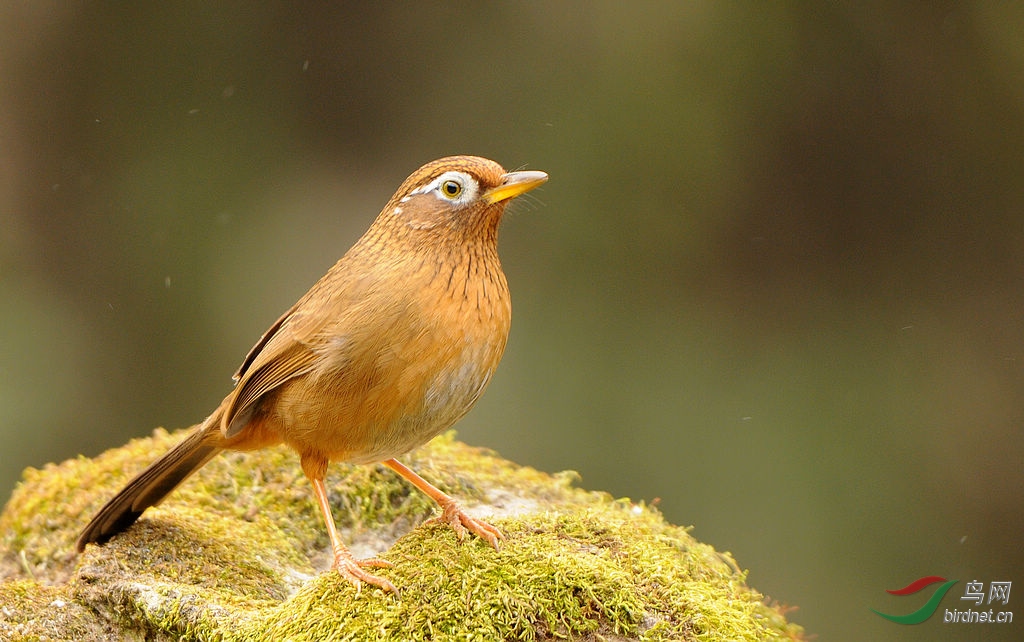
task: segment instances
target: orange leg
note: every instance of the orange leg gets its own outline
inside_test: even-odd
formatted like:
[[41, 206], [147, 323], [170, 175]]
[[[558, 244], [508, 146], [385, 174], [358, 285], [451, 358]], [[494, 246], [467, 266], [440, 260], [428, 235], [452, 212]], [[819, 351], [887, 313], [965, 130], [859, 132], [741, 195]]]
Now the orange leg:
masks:
[[375, 558], [364, 560], [356, 560], [340, 539], [330, 508], [326, 489], [323, 479], [310, 477], [310, 480], [328, 531], [334, 555], [333, 568], [355, 585], [357, 592], [361, 589], [361, 582], [366, 582], [392, 592], [397, 593], [396, 587], [386, 579], [374, 575], [365, 571], [363, 567], [387, 567], [392, 566], [389, 562]]
[[505, 538], [497, 528], [481, 520], [474, 519], [464, 512], [454, 499], [429, 483], [406, 466], [394, 459], [390, 459], [382, 462], [386, 466], [390, 468], [409, 481], [424, 493], [438, 503], [442, 510], [442, 515], [440, 519], [451, 525], [459, 539], [464, 538], [466, 531], [471, 531], [491, 544], [496, 550], [500, 550], [500, 541]]

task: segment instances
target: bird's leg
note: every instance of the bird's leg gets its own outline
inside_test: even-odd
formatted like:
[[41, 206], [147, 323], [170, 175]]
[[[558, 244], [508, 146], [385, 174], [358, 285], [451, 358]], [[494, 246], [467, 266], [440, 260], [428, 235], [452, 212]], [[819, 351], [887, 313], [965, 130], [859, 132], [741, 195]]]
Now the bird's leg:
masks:
[[381, 462], [402, 476], [435, 501], [442, 509], [441, 519], [452, 527], [459, 539], [464, 538], [466, 531], [471, 531], [488, 542], [496, 550], [500, 550], [500, 541], [504, 539], [503, 534], [495, 527], [481, 520], [477, 520], [466, 513], [453, 498], [443, 492], [425, 480], [403, 464], [394, 459]]
[[362, 560], [356, 560], [340, 538], [331, 512], [325, 485], [322, 477], [310, 477], [314, 492], [324, 519], [332, 546], [334, 558], [332, 567], [355, 586], [358, 592], [363, 581], [394, 593], [398, 592], [395, 586], [386, 579], [374, 575], [363, 569], [367, 567], [388, 567], [392, 565], [388, 562], [377, 558]]

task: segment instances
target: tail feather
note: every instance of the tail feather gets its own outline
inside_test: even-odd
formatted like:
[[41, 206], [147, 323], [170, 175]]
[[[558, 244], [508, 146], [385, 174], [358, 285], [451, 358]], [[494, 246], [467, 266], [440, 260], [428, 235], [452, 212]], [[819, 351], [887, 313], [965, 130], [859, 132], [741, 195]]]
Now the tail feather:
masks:
[[80, 534], [76, 546], [81, 553], [89, 542], [102, 544], [134, 523], [147, 508], [155, 505], [193, 473], [204, 465], [222, 449], [218, 444], [220, 436], [218, 423], [207, 420], [184, 440], [140, 473], [102, 507]]

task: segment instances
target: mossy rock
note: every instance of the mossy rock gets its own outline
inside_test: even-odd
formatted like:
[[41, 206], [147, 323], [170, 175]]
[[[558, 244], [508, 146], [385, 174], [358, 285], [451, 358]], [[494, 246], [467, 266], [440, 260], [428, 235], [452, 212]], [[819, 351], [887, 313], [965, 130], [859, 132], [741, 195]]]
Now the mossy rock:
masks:
[[73, 540], [92, 513], [134, 473], [182, 437], [161, 431], [91, 459], [81, 458], [27, 471], [0, 519], [0, 640], [374, 640], [774, 640], [802, 638], [802, 629], [750, 587], [731, 557], [693, 539], [684, 528], [671, 525], [653, 508], [574, 487], [574, 473], [547, 475], [459, 443], [450, 432], [405, 458], [412, 468], [457, 498], [476, 516], [485, 516], [507, 536], [500, 552], [474, 536], [459, 542], [450, 527], [426, 521], [434, 505], [387, 468], [332, 465], [329, 476], [332, 504], [342, 535], [358, 558], [378, 555], [394, 565], [378, 571], [402, 590], [397, 596], [364, 584], [361, 591], [328, 568], [331, 558], [325, 530], [296, 456], [285, 448], [219, 456], [123, 534], [76, 557]]

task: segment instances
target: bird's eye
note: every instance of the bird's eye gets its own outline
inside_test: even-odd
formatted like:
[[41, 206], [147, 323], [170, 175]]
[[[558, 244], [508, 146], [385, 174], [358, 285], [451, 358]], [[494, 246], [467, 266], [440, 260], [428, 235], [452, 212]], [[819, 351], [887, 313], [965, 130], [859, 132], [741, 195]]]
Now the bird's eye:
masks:
[[440, 186], [442, 194], [449, 198], [454, 199], [458, 197], [462, 193], [463, 187], [457, 180], [446, 180]]

